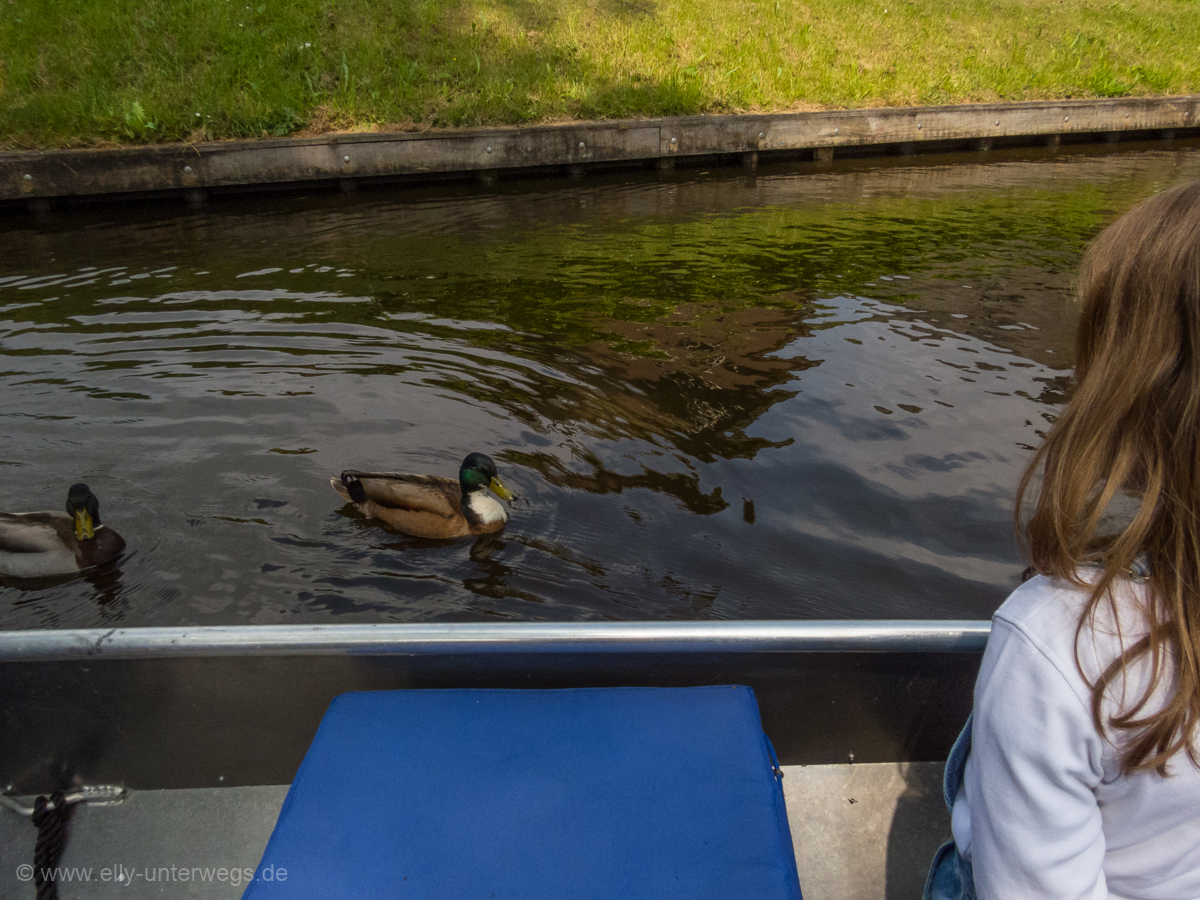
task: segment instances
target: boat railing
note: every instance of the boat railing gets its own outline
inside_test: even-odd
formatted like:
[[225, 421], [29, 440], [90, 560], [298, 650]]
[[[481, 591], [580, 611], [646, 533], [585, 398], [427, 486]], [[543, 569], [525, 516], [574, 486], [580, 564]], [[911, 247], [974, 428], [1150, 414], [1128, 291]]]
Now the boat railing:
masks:
[[988, 621], [956, 620], [805, 620], [795, 621], [496, 623], [411, 623], [223, 626], [0, 631], [0, 662], [41, 662], [74, 660], [242, 656], [459, 654], [466, 653], [644, 653], [860, 652], [969, 653], [982, 651], [991, 627]]

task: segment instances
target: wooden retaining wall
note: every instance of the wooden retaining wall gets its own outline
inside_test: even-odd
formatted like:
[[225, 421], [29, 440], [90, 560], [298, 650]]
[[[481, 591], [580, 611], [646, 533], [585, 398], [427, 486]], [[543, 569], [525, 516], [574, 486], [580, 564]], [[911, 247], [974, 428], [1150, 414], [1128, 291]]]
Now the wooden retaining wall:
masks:
[[1200, 94], [1185, 97], [1047, 101], [1021, 103], [844, 110], [768, 115], [702, 116], [422, 133], [331, 134], [317, 137], [149, 146], [111, 150], [66, 150], [0, 153], [0, 204], [28, 202], [35, 210], [57, 199], [176, 196], [199, 202], [210, 192], [307, 186], [323, 183], [349, 191], [363, 181], [469, 177], [491, 180], [503, 174], [549, 171], [578, 176], [591, 169], [651, 165], [668, 168], [682, 162], [724, 157], [753, 168], [760, 158], [787, 156], [829, 161], [837, 154], [874, 155], [1045, 144], [1200, 136]]

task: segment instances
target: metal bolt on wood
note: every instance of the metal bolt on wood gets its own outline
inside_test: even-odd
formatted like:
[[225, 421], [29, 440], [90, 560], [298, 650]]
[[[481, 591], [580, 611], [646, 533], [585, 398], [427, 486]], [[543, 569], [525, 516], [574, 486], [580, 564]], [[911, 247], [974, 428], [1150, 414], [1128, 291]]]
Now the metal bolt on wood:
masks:
[[23, 175], [23, 180], [27, 182], [31, 182], [33, 180], [31, 175], [27, 173]]
[[192, 170], [191, 166], [185, 166], [183, 170], [185, 174], [189, 174], [193, 171]]
[[350, 157], [346, 154], [343, 158], [344, 163], [349, 163], [350, 161]]

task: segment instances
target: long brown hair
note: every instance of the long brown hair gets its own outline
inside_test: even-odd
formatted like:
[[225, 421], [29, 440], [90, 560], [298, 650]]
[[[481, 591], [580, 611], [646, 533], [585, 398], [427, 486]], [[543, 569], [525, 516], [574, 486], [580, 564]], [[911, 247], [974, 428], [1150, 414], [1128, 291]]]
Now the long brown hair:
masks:
[[[1107, 724], [1128, 736], [1119, 758], [1124, 773], [1154, 769], [1165, 776], [1167, 761], [1182, 749], [1199, 766], [1194, 738], [1200, 717], [1200, 180], [1152, 196], [1122, 216], [1096, 239], [1084, 255], [1079, 281], [1082, 310], [1076, 340], [1076, 392], [1022, 476], [1017, 497], [1017, 529], [1037, 571], [1090, 591], [1076, 634], [1076, 665], [1081, 631], [1094, 624], [1100, 604], [1107, 603], [1119, 624], [1112, 588], [1143, 553], [1149, 565], [1150, 600], [1145, 611], [1147, 631], [1091, 682], [1093, 720], [1102, 735], [1107, 732], [1101, 709], [1105, 693], [1138, 660], [1148, 661], [1148, 686], [1131, 706], [1119, 708]], [[1109, 502], [1124, 492], [1139, 498], [1133, 520], [1114, 535], [1100, 535], [1096, 529]], [[1045, 472], [1027, 525], [1021, 529], [1021, 510], [1038, 471]], [[1150, 708], [1151, 697], [1165, 687], [1168, 698], [1160, 710]], [[1096, 566], [1097, 580], [1081, 578], [1080, 564]]]

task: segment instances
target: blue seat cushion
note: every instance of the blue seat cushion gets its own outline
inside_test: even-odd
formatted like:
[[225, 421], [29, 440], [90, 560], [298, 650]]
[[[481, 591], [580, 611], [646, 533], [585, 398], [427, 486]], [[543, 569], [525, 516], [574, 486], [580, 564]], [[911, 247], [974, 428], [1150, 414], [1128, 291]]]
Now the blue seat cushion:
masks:
[[284, 898], [404, 898], [410, 900], [608, 900], [801, 899], [798, 878], [774, 753], [762, 729], [753, 691], [740, 685], [686, 688], [617, 688], [545, 690], [410, 690], [343, 694], [332, 703], [290, 789], [257, 873], [242, 896], [256, 900]]

